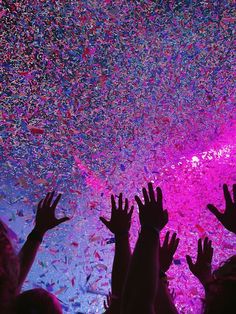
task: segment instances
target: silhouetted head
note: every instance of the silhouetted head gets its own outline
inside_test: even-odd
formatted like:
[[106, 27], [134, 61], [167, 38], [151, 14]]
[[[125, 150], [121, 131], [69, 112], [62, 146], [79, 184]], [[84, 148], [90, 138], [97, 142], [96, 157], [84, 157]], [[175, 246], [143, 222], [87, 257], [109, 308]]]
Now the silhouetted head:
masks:
[[5, 313], [6, 309], [16, 295], [18, 291], [19, 263], [18, 259], [15, 253], [8, 235], [8, 229], [6, 225], [0, 220], [0, 297], [1, 311], [4, 308]]
[[204, 309], [203, 314], [232, 314], [236, 313], [236, 255], [234, 255], [221, 265], [218, 269], [213, 272], [214, 279], [209, 283], [208, 290], [204, 304]]
[[62, 311], [61, 306], [57, 298], [52, 294], [45, 290], [40, 288], [36, 288], [36, 289], [29, 290], [24, 292], [17, 296], [14, 306], [14, 313], [17, 314], [23, 314], [21, 313], [28, 314], [62, 314]]

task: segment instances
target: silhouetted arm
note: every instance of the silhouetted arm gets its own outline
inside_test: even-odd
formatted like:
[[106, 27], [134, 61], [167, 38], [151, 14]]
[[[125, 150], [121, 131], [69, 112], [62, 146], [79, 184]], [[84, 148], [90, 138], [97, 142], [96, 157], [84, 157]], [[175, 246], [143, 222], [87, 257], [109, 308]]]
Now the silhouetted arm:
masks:
[[120, 304], [121, 296], [129, 265], [131, 257], [131, 253], [129, 241], [129, 232], [131, 224], [131, 220], [133, 211], [133, 205], [129, 213], [129, 206], [128, 201], [129, 200], [125, 199], [125, 204], [123, 209], [123, 203], [122, 194], [119, 195], [118, 207], [117, 208], [113, 194], [111, 197], [111, 203], [112, 207], [111, 212], [111, 218], [109, 222], [104, 218], [100, 216], [100, 219], [106, 226], [115, 236], [115, 252], [112, 270], [112, 294], [109, 295], [110, 305], [113, 309], [112, 313], [120, 313]]
[[168, 285], [165, 279], [164, 278], [160, 278], [159, 283], [157, 295], [156, 299], [157, 303], [155, 305], [155, 313], [158, 314], [178, 314], [178, 312], [176, 308], [172, 297], [169, 290]]
[[193, 274], [201, 283], [205, 289], [205, 293], [207, 290], [207, 284], [212, 278], [212, 264], [213, 252], [212, 241], [211, 241], [206, 237], [203, 242], [200, 238], [198, 241], [198, 247], [197, 258], [195, 263], [193, 263], [192, 259], [188, 254], [186, 257], [187, 262], [190, 270]]
[[179, 239], [175, 237], [178, 235], [175, 233], [171, 236], [170, 242], [169, 239], [170, 232], [168, 231], [165, 236], [165, 238], [162, 246], [160, 246], [160, 255], [159, 253], [160, 261], [160, 266], [161, 272], [157, 275], [160, 277], [158, 289], [155, 301], [155, 313], [162, 314], [174, 314], [178, 313], [171, 296], [168, 287], [168, 285], [165, 273], [167, 272], [171, 265], [173, 260], [173, 257], [176, 251], [179, 244]]
[[139, 197], [135, 197], [139, 207], [139, 216], [141, 227], [141, 231], [139, 235], [131, 261], [123, 296], [121, 314], [135, 314], [139, 313], [154, 314], [155, 312], [154, 306], [158, 283], [159, 263], [159, 232], [166, 224], [168, 220], [168, 212], [163, 210], [162, 199], [162, 192], [160, 188], [156, 188], [157, 196], [157, 201], [151, 183], [148, 184], [149, 192], [148, 196], [147, 190], [143, 187], [144, 205], [141, 201]]
[[120, 298], [123, 290], [125, 281], [127, 274], [131, 258], [131, 253], [129, 241], [129, 233], [122, 235], [115, 235], [115, 252], [112, 270], [112, 294]]
[[31, 268], [40, 245], [46, 232], [51, 229], [70, 219], [66, 217], [59, 219], [55, 218], [55, 211], [58, 203], [59, 203], [61, 197], [60, 193], [52, 204], [54, 193], [53, 191], [52, 193], [48, 193], [46, 197], [40, 201], [38, 205], [35, 223], [35, 227], [29, 235], [19, 254], [20, 266], [19, 284], [19, 288], [21, 287]]
[[226, 229], [236, 234], [236, 184], [233, 185], [233, 201], [227, 186], [225, 183], [223, 186], [223, 188], [225, 201], [226, 205], [224, 213], [221, 213], [214, 205], [210, 204], [207, 205], [208, 209], [210, 210]]

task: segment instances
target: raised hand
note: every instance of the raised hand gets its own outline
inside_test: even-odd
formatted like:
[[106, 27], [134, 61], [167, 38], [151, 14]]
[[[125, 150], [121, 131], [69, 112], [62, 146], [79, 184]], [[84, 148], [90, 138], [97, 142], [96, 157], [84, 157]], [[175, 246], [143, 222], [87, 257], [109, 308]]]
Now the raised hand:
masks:
[[169, 242], [169, 238], [170, 232], [168, 231], [165, 236], [165, 237], [164, 241], [162, 245], [159, 249], [160, 255], [159, 260], [160, 258], [160, 269], [164, 272], [168, 271], [168, 270], [172, 263], [173, 259], [173, 257], [178, 247], [180, 239], [175, 237], [178, 235], [176, 233], [172, 234], [170, 241]]
[[144, 205], [138, 196], [135, 196], [135, 199], [138, 205], [139, 209], [139, 215], [140, 223], [142, 227], [151, 227], [160, 231], [164, 228], [168, 221], [168, 212], [165, 210], [163, 210], [162, 192], [159, 186], [156, 189], [157, 198], [155, 195], [153, 188], [152, 183], [148, 183], [148, 193], [145, 187], [142, 189], [144, 200]]
[[130, 211], [129, 210], [129, 205], [127, 197], [123, 206], [123, 198], [122, 193], [120, 193], [118, 203], [118, 208], [116, 205], [114, 195], [111, 196], [111, 216], [110, 221], [106, 220], [104, 217], [100, 217], [100, 219], [104, 224], [113, 234], [117, 235], [121, 235], [129, 232], [131, 224], [131, 220], [134, 208], [132, 205]]
[[225, 183], [223, 186], [224, 195], [226, 206], [224, 213], [221, 213], [214, 205], [210, 204], [207, 205], [208, 208], [216, 217], [222, 224], [226, 229], [236, 234], [236, 184], [233, 185], [233, 201], [227, 186]]
[[187, 262], [190, 270], [194, 275], [194, 276], [198, 278], [201, 283], [205, 286], [207, 282], [211, 279], [212, 275], [212, 270], [211, 272], [212, 267], [211, 265], [213, 256], [213, 252], [212, 241], [207, 238], [209, 237], [206, 237], [203, 242], [200, 238], [198, 241], [198, 246], [197, 259], [195, 263], [193, 263], [192, 259], [188, 254], [186, 257]]
[[68, 217], [64, 217], [58, 220], [55, 216], [55, 211], [58, 204], [61, 198], [61, 194], [58, 194], [58, 195], [54, 201], [53, 202], [53, 198], [55, 193], [54, 191], [49, 193], [48, 193], [46, 197], [39, 202], [37, 210], [35, 224], [35, 228], [38, 232], [43, 234], [48, 230], [53, 228], [64, 222], [69, 220], [69, 218]]

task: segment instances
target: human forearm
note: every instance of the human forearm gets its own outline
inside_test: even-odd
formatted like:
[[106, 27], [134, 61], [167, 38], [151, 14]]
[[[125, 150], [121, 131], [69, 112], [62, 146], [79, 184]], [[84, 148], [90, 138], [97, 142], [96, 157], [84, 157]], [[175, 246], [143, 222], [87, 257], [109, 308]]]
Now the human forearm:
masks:
[[139, 308], [148, 309], [150, 314], [154, 309], [154, 302], [157, 290], [157, 274], [159, 271], [158, 258], [159, 238], [159, 234], [155, 231], [151, 229], [143, 229], [140, 234], [131, 260], [129, 272], [127, 277], [127, 281], [125, 287], [123, 299], [123, 313], [135, 313]]
[[159, 280], [159, 284], [156, 298], [155, 303], [155, 313], [162, 314], [178, 314], [178, 312], [174, 304], [173, 300], [171, 296], [166, 282], [164, 278], [163, 278]]
[[116, 235], [115, 238], [115, 254], [113, 263], [112, 274], [112, 295], [116, 296], [117, 297], [121, 297], [121, 294], [124, 287], [124, 284], [129, 266], [131, 257], [131, 253], [129, 241], [129, 235], [128, 233], [124, 235]]
[[19, 253], [20, 268], [19, 283], [19, 287], [20, 289], [25, 280], [31, 268], [36, 256], [38, 250], [43, 238], [44, 234], [43, 232], [34, 228], [30, 234], [29, 234], [27, 239]]

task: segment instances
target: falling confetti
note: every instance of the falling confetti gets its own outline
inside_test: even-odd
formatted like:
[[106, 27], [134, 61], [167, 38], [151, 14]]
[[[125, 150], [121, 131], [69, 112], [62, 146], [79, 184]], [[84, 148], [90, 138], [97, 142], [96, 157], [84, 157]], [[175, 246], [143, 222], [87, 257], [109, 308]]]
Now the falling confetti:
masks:
[[[121, 1], [54, 1], [1, 1], [0, 16], [2, 21], [1, 44], [1, 57], [0, 156], [1, 166], [0, 215], [18, 236], [18, 240], [13, 237], [19, 249], [33, 226], [37, 203], [47, 191], [56, 190], [64, 194], [57, 213], [67, 214], [74, 218], [46, 236], [31, 272], [25, 284], [24, 289], [40, 286], [55, 294], [62, 301], [64, 313], [102, 313], [104, 297], [110, 289], [112, 259], [114, 254], [114, 239], [101, 224], [98, 219], [100, 215], [109, 216], [111, 192], [117, 195], [122, 191], [133, 203], [134, 195], [140, 193], [142, 185], [151, 180], [163, 188], [166, 206], [171, 214], [168, 229], [178, 232], [181, 242], [172, 267], [169, 272], [170, 284], [176, 293], [176, 302], [180, 313], [196, 313], [200, 310], [203, 291], [186, 267], [185, 257], [186, 253], [195, 256], [198, 237], [209, 236], [215, 245], [214, 267], [233, 253], [235, 239], [223, 229], [206, 209], [206, 204], [210, 201], [223, 209], [222, 183], [232, 184], [236, 181], [235, 156], [236, 151], [235, 54], [235, 0], [212, 1]], [[132, 228], [131, 238], [133, 247], [139, 227], [135, 215]]]

